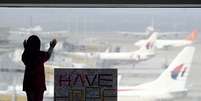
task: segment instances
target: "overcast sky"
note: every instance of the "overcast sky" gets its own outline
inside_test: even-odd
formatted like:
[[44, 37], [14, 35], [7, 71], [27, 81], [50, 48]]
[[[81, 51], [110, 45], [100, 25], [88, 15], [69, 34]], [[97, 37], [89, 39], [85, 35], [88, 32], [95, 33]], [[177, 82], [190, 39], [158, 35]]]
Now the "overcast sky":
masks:
[[100, 31], [104, 32], [113, 31], [144, 31], [147, 26], [152, 24], [153, 20], [155, 28], [161, 31], [189, 31], [193, 29], [201, 29], [201, 8], [0, 8], [0, 27], [29, 27], [32, 25], [40, 25], [43, 29], [48, 30], [59, 30], [82, 31]]

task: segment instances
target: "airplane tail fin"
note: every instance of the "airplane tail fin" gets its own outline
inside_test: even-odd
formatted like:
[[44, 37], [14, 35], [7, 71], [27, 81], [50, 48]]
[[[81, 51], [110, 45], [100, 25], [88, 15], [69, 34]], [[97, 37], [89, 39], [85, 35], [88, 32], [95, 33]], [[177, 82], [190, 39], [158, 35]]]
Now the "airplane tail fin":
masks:
[[164, 72], [160, 75], [158, 79], [155, 80], [155, 82], [157, 86], [157, 88], [163, 88], [169, 91], [182, 91], [187, 89], [185, 88], [187, 77], [189, 73], [189, 69], [190, 70], [193, 57], [195, 50], [195, 48], [190, 46], [189, 47], [185, 47], [176, 57]]
[[197, 36], [197, 31], [193, 31], [193, 33], [192, 31], [190, 35], [186, 37], [186, 41], [187, 40], [194, 42], [196, 40]]
[[155, 33], [152, 33], [150, 37], [146, 40], [145, 39], [145, 43], [141, 46], [140, 51], [148, 54], [154, 54], [155, 45], [157, 38], [157, 32], [153, 32]]

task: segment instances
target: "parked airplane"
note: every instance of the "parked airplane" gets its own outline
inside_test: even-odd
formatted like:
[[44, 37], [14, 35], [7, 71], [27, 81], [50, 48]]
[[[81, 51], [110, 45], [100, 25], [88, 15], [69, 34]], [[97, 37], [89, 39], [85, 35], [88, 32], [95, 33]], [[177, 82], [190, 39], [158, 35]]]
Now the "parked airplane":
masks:
[[176, 57], [165, 71], [155, 80], [154, 81], [143, 84], [133, 87], [119, 87], [118, 90], [118, 95], [119, 99], [117, 100], [122, 100], [123, 96], [133, 98], [131, 99], [135, 98], [139, 100], [141, 99], [146, 100], [146, 99], [151, 100], [165, 100], [174, 98], [181, 97], [187, 94], [188, 90], [186, 87], [186, 82], [189, 71], [190, 70], [193, 57], [195, 50], [195, 49], [196, 48], [188, 46], [190, 47], [185, 47]]
[[[185, 39], [177, 40], [167, 40], [157, 39], [155, 44], [156, 48], [160, 48], [159, 49], [161, 48], [168, 47], [176, 47], [188, 45], [193, 43], [197, 37], [197, 33], [198, 32], [194, 31]], [[137, 41], [134, 45], [137, 46], [143, 46], [141, 45], [145, 44], [146, 40], [141, 40]]]
[[148, 56], [153, 55], [154, 55], [155, 42], [157, 35], [157, 33], [153, 33], [146, 41], [145, 43], [147, 44], [143, 45], [142, 45], [140, 49], [134, 52], [107, 52], [99, 54], [99, 59], [104, 60], [137, 60], [135, 61], [143, 60], [148, 58]]
[[67, 52], [67, 54], [65, 51], [65, 54], [70, 55], [78, 56], [88, 58], [96, 58], [102, 60], [134, 60], [138, 61], [147, 59], [148, 57], [149, 56], [154, 55], [155, 39], [156, 41], [157, 33], [155, 32], [146, 40], [146, 44], [142, 45], [140, 49], [136, 51], [132, 52], [108, 52], [108, 48], [105, 52], [91, 52], [87, 53], [79, 52], [70, 52], [72, 53]]

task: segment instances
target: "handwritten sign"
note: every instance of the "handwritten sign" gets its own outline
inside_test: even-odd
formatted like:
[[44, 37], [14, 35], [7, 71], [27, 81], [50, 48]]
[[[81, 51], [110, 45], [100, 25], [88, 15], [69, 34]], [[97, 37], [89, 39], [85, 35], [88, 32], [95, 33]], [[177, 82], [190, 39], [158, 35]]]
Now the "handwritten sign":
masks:
[[54, 101], [117, 101], [117, 69], [71, 69], [57, 68], [56, 70], [55, 68], [54, 78], [55, 82], [54, 87]]

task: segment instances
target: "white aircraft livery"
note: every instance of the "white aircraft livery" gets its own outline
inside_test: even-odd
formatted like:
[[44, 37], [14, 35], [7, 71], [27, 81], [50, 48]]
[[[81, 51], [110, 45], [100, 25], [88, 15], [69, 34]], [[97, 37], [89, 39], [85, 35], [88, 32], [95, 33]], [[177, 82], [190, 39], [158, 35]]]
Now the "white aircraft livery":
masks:
[[107, 52], [109, 51], [103, 52], [93, 52], [87, 53], [79, 52], [65, 53], [67, 54], [79, 56], [87, 58], [97, 58], [101, 60], [137, 60], [135, 61], [143, 60], [147, 59], [150, 55], [154, 55], [155, 42], [157, 35], [157, 34], [155, 31], [146, 41], [145, 39], [146, 43], [145, 41], [146, 44], [143, 44], [139, 50], [132, 52]]
[[[176, 40], [167, 40], [157, 39], [155, 44], [156, 48], [160, 48], [159, 49], [166, 47], [178, 47], [192, 44], [196, 39], [197, 37], [197, 33], [198, 32], [194, 31], [188, 36], [187, 37], [186, 39]], [[133, 44], [136, 46], [140, 46], [144, 44], [145, 42], [145, 40], [140, 40], [135, 43]]]
[[182, 96], [186, 95], [188, 90], [187, 91], [186, 84], [187, 76], [188, 76], [192, 61], [195, 50], [195, 48], [190, 46], [189, 47], [185, 47], [176, 57], [165, 71], [155, 80], [154, 81], [143, 84], [133, 87], [118, 87], [118, 100], [123, 101], [122, 98], [127, 97], [133, 98], [138, 100], [136, 101], [138, 101], [142, 99], [143, 101], [148, 100], [164, 100], [182, 97]]

